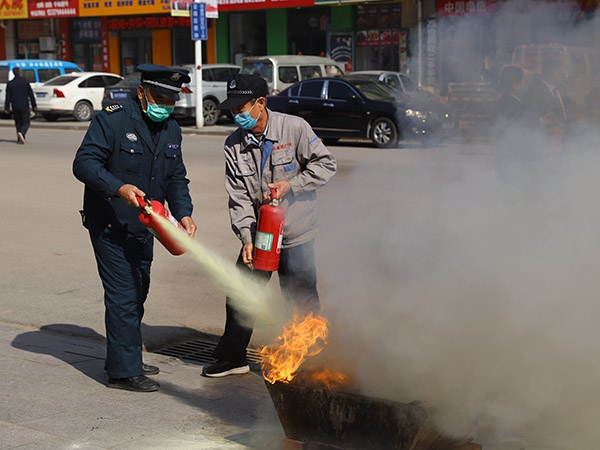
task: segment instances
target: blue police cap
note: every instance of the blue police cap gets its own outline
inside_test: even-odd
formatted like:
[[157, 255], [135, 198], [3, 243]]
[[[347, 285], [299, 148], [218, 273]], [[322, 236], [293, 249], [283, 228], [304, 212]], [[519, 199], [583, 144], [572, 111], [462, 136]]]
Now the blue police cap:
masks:
[[179, 95], [183, 83], [189, 83], [191, 80], [186, 69], [173, 68], [160, 65], [144, 63], [137, 66], [137, 70], [141, 73], [141, 83], [148, 85], [152, 91], [162, 96], [176, 101], [179, 100]]

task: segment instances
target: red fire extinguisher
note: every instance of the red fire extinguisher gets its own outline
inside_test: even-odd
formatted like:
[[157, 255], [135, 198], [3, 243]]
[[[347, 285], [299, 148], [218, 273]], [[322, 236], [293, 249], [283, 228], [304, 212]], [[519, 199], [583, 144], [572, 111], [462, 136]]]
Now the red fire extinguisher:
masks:
[[266, 271], [277, 271], [279, 263], [283, 236], [285, 212], [284, 208], [279, 205], [279, 200], [275, 189], [271, 189], [271, 201], [267, 204], [262, 205], [259, 210], [257, 229], [254, 246], [253, 259], [253, 265], [255, 269]]
[[141, 207], [138, 217], [140, 221], [158, 240], [172, 255], [181, 255], [186, 252], [177, 241], [173, 239], [170, 233], [167, 229], [169, 225], [157, 219], [152, 212], [167, 219], [174, 228], [177, 228], [187, 234], [186, 230], [183, 227], [167, 209], [159, 201], [153, 200], [147, 201], [138, 196], [136, 198]]

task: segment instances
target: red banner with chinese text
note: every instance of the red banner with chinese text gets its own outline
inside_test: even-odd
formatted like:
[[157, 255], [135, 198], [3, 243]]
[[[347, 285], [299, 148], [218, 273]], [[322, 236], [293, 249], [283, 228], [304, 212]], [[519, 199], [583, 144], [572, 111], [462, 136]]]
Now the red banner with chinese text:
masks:
[[285, 8], [291, 7], [312, 6], [315, 4], [315, 0], [218, 0], [218, 11], [238, 11], [254, 9]]

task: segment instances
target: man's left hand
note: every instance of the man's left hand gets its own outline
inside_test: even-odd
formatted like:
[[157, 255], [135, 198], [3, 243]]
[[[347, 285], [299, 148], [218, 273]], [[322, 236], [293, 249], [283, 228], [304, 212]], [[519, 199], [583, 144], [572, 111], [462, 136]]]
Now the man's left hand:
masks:
[[187, 216], [182, 218], [180, 222], [186, 231], [189, 237], [194, 237], [197, 227], [194, 221], [193, 220], [190, 216]]
[[[273, 183], [268, 184], [267, 186], [271, 189], [275, 189], [275, 190], [277, 194], [277, 198], [280, 199], [288, 193], [291, 189], [289, 182], [285, 181], [280, 181]], [[266, 196], [265, 198], [266, 200], [270, 197]]]

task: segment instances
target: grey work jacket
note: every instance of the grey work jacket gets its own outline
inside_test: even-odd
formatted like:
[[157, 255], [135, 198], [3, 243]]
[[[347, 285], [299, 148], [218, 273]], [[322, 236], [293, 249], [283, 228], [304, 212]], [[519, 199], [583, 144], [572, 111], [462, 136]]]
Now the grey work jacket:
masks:
[[317, 213], [316, 208], [316, 190], [326, 184], [336, 172], [336, 160], [305, 120], [299, 117], [268, 110], [268, 122], [263, 142], [267, 140], [273, 142], [273, 149], [262, 171], [261, 168], [262, 147], [253, 143], [246, 130], [239, 128], [226, 139], [224, 148], [226, 167], [226, 189], [229, 195], [229, 210], [232, 229], [243, 244], [252, 243], [254, 239], [258, 214], [263, 198], [263, 193], [269, 194], [268, 183], [285, 180], [289, 182], [291, 191], [283, 197], [281, 204], [286, 212], [282, 248], [292, 247], [310, 241], [315, 237]]

